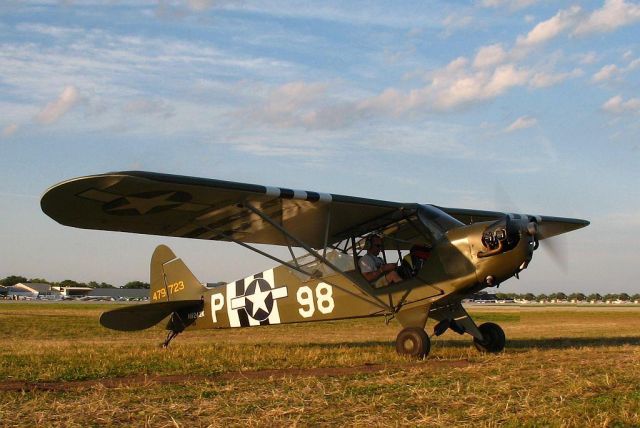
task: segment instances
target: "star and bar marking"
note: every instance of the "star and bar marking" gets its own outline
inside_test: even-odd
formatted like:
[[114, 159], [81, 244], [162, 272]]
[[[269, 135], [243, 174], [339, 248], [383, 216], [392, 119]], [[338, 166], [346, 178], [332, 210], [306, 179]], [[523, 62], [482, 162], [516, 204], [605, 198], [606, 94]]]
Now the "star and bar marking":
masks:
[[282, 298], [287, 297], [288, 293], [286, 286], [274, 288], [263, 278], [255, 278], [248, 286], [244, 295], [238, 296], [231, 299], [231, 310], [244, 309], [254, 319], [258, 321], [264, 321], [268, 319], [274, 307], [275, 300]]

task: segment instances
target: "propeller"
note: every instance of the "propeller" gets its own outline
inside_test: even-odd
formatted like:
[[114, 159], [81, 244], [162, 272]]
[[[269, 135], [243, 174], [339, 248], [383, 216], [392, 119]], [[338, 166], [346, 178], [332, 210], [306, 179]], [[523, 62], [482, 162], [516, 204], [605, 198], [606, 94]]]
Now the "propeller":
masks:
[[[552, 260], [561, 271], [566, 274], [568, 273], [568, 246], [565, 238], [556, 237], [557, 235], [585, 226], [590, 223], [582, 221], [567, 223], [566, 221], [575, 219], [565, 219], [543, 216], [534, 217], [535, 229], [535, 235], [545, 249], [549, 254]], [[496, 207], [503, 212], [509, 212], [509, 210], [516, 209], [516, 212], [521, 212], [511, 198], [508, 193], [498, 181], [495, 185], [495, 195]], [[553, 240], [549, 238], [555, 237]]]
[[555, 237], [550, 239], [546, 239], [542, 241], [542, 245], [549, 254], [554, 262], [558, 267], [564, 274], [568, 274], [569, 270], [568, 261], [568, 247], [566, 238], [562, 237]]

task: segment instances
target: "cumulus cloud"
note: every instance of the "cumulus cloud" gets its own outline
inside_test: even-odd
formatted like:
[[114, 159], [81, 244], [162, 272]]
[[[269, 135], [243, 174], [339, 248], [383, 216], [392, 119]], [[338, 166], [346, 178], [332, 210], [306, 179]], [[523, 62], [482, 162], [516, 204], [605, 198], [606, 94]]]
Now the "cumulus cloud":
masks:
[[[516, 45], [517, 49], [530, 48], [542, 44], [566, 32], [571, 34], [580, 36], [600, 32], [610, 32], [620, 27], [640, 22], [640, 4], [627, 3], [623, 0], [606, 0], [603, 6], [589, 14], [585, 13], [580, 6], [575, 5], [567, 9], [560, 10], [552, 17], [539, 23], [528, 33], [517, 38]], [[585, 56], [586, 62], [595, 60], [595, 55]]]
[[164, 100], [159, 100], [143, 98], [139, 98], [128, 102], [125, 104], [123, 109], [126, 114], [135, 114], [149, 116], [155, 116], [167, 119], [175, 115], [174, 109]]
[[57, 121], [73, 107], [80, 99], [79, 94], [75, 86], [67, 86], [56, 100], [48, 104], [37, 114], [36, 119], [39, 122], [43, 124], [51, 124]]
[[213, 7], [214, 5], [214, 1], [212, 0], [187, 0], [186, 3], [188, 8], [194, 11], [199, 12], [205, 11]]
[[36, 23], [21, 23], [16, 26], [16, 31], [27, 33], [36, 33], [56, 38], [69, 37], [74, 37], [80, 35], [85, 31], [81, 28], [69, 27], [63, 27], [51, 25], [47, 25]]
[[592, 76], [592, 82], [598, 83], [612, 79], [619, 71], [618, 67], [614, 64], [610, 64], [604, 66], [597, 72]]
[[587, 65], [592, 64], [596, 62], [598, 58], [598, 56], [595, 52], [591, 51], [586, 53], [579, 55], [579, 63]]
[[[282, 127], [334, 128], [347, 126], [358, 120], [375, 117], [395, 118], [433, 112], [446, 112], [484, 101], [496, 98], [517, 87], [546, 88], [585, 74], [581, 68], [556, 71], [552, 65], [555, 61], [553, 57], [542, 64], [530, 64], [532, 49], [538, 48], [563, 34], [571, 35], [576, 28], [592, 16], [584, 12], [579, 5], [559, 10], [552, 16], [536, 24], [528, 33], [518, 36], [510, 47], [505, 43], [496, 43], [480, 47], [472, 58], [458, 57], [442, 67], [426, 73], [421, 72], [425, 83], [412, 88], [388, 87], [378, 93], [367, 97], [345, 101], [326, 93], [326, 86], [299, 82], [289, 83], [270, 92], [263, 103], [250, 111], [251, 117], [260, 122]], [[523, 116], [504, 129], [508, 133], [536, 125], [536, 118]], [[504, 0], [485, 0], [482, 5], [489, 7], [524, 5], [532, 2], [508, 2]], [[442, 22], [446, 27], [455, 26], [460, 22], [467, 26], [470, 21], [461, 16], [450, 15]], [[574, 61], [590, 64], [597, 60], [597, 54], [592, 52], [572, 57]], [[616, 70], [603, 69], [594, 79], [605, 79], [607, 74]], [[611, 7], [608, 1], [603, 8]], [[563, 54], [558, 53], [557, 60]], [[632, 67], [640, 66], [640, 62]]]
[[569, 72], [552, 73], [542, 72], [538, 72], [533, 74], [530, 82], [530, 86], [536, 88], [540, 88], [552, 86], [562, 82], [570, 78], [578, 77], [583, 75], [584, 73], [582, 69], [577, 68]]
[[421, 88], [417, 88], [404, 93], [392, 88], [387, 89], [377, 96], [367, 99], [360, 103], [361, 109], [381, 110], [390, 111], [396, 114], [423, 107], [433, 111], [446, 111], [461, 106], [495, 97], [504, 93], [510, 88], [526, 84], [529, 73], [513, 64], [502, 64], [494, 69], [482, 70], [471, 70], [468, 66], [468, 60], [464, 58], [457, 58], [442, 69], [434, 72], [428, 84]]
[[519, 36], [517, 40], [517, 45], [520, 46], [527, 47], [541, 44], [550, 40], [556, 37], [564, 31], [575, 24], [581, 12], [581, 8], [578, 6], [573, 6], [568, 9], [561, 10], [555, 15], [553, 17], [539, 23], [525, 36]]
[[7, 138], [13, 135], [17, 132], [18, 128], [18, 124], [13, 123], [4, 127], [2, 131], [2, 137]]
[[513, 132], [519, 130], [526, 129], [535, 126], [537, 123], [537, 119], [533, 117], [527, 116], [522, 116], [517, 119], [514, 122], [504, 129], [504, 132], [508, 133]]
[[640, 5], [632, 3], [627, 3], [623, 0], [606, 0], [602, 8], [598, 9], [593, 12], [585, 19], [578, 24], [574, 30], [574, 34], [579, 35], [594, 33], [610, 32], [620, 27], [632, 24], [640, 21]]
[[481, 4], [483, 7], [494, 8], [501, 8], [505, 7], [513, 10], [517, 10], [525, 8], [535, 4], [538, 0], [482, 0]]
[[[624, 75], [631, 72], [640, 67], [640, 58], [629, 61], [627, 65], [621, 66], [614, 64], [609, 64], [604, 66], [598, 71], [593, 75], [591, 81], [594, 83], [600, 83], [616, 79], [618, 80], [622, 79]], [[625, 59], [628, 60], [631, 58], [625, 55]]]
[[444, 19], [442, 23], [444, 30], [442, 34], [445, 37], [447, 37], [454, 33], [455, 31], [466, 28], [473, 22], [473, 17], [466, 15], [461, 16], [456, 14], [451, 14]]
[[507, 54], [500, 43], [481, 47], [478, 51], [475, 57], [473, 65], [477, 68], [484, 68], [498, 65], [506, 60]]
[[[284, 84], [272, 90], [268, 93], [264, 102], [259, 107], [252, 109], [248, 113], [251, 118], [260, 122], [282, 127], [293, 127], [297, 126], [310, 127], [315, 126], [320, 119], [320, 107], [317, 103], [326, 90], [328, 84], [319, 82], [313, 83], [307, 83], [303, 81], [296, 81]], [[246, 111], [241, 113], [246, 115]]]
[[602, 105], [602, 109], [606, 112], [614, 114], [635, 113], [640, 113], [640, 98], [631, 98], [625, 101], [621, 95], [618, 95], [611, 98]]
[[640, 67], [640, 58], [638, 58], [632, 61], [626, 66], [624, 71], [626, 72], [634, 70]]

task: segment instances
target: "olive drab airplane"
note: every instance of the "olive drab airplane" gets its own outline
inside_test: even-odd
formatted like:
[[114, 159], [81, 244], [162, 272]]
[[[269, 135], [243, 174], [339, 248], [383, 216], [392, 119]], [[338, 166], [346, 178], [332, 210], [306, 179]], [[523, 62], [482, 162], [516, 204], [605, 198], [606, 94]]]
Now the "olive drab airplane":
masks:
[[[430, 337], [425, 331], [427, 319], [435, 320], [434, 334], [439, 335], [450, 329], [460, 334], [469, 334], [480, 351], [499, 352], [505, 347], [505, 332], [495, 323], [476, 324], [461, 305], [462, 299], [487, 287], [496, 286], [526, 269], [541, 240], [587, 226], [588, 220], [441, 207], [425, 204], [392, 202], [308, 191], [156, 173], [131, 171], [111, 173], [71, 179], [49, 188], [41, 199], [42, 211], [61, 224], [82, 228], [233, 242], [280, 263], [277, 267], [210, 288], [203, 285], [167, 246], [159, 245], [152, 255], [150, 269], [150, 303], [116, 309], [103, 314], [99, 321], [107, 328], [125, 331], [146, 329], [167, 319], [165, 347], [178, 334], [186, 330], [247, 327], [376, 316], [396, 319], [402, 327], [395, 342], [398, 353], [424, 358], [430, 351]], [[361, 271], [361, 258], [369, 253], [380, 256], [377, 264], [384, 263], [372, 277], [386, 276], [390, 281], [367, 280]], [[292, 260], [283, 260], [254, 245], [287, 246]], [[388, 266], [395, 263], [398, 268], [392, 274]]]

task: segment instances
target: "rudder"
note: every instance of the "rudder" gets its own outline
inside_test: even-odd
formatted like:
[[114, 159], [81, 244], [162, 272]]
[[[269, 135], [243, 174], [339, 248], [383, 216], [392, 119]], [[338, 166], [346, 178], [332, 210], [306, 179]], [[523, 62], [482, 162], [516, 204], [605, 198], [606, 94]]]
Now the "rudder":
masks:
[[152, 303], [185, 300], [199, 300], [206, 290], [181, 259], [177, 257], [169, 247], [165, 245], [159, 245], [155, 250], [152, 256], [150, 266], [150, 293], [149, 298]]

